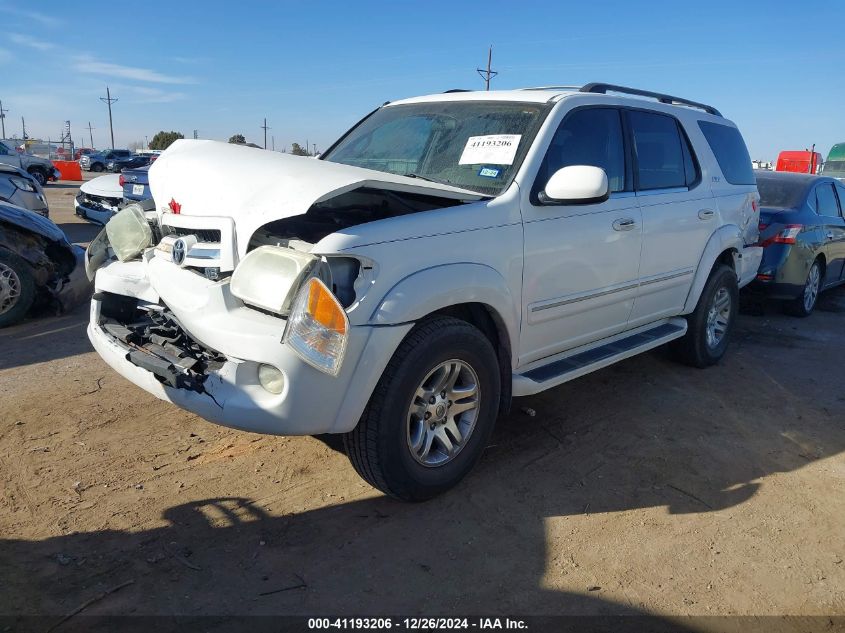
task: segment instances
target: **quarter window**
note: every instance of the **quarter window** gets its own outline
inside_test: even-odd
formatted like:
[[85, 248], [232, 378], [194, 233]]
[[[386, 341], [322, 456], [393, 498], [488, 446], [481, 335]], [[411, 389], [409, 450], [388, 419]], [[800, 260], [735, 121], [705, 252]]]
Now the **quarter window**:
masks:
[[829, 182], [816, 187], [816, 205], [817, 213], [822, 216], [833, 217], [838, 217], [840, 214], [837, 199], [833, 187]]
[[645, 190], [684, 187], [692, 185], [698, 178], [694, 160], [686, 139], [679, 129], [678, 125], [673, 117], [656, 113], [633, 110], [628, 113], [637, 161], [638, 190]]
[[535, 186], [534, 194], [543, 190], [550, 177], [561, 168], [576, 165], [586, 165], [600, 167], [606, 171], [610, 192], [624, 191], [625, 187], [625, 154], [621, 121], [619, 111], [611, 108], [588, 108], [570, 113], [560, 125], [550, 145], [541, 167]]
[[755, 185], [755, 178], [749, 153], [740, 133], [736, 128], [707, 121], [699, 121], [699, 126], [707, 141], [727, 182], [736, 185]]

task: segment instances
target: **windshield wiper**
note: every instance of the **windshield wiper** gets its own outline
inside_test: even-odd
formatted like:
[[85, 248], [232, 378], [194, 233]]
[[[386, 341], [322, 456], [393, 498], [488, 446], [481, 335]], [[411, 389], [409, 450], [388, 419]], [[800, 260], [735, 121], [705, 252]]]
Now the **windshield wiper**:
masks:
[[443, 184], [442, 182], [413, 172], [409, 172], [402, 175], [412, 178], [421, 179], [425, 181], [434, 183]]

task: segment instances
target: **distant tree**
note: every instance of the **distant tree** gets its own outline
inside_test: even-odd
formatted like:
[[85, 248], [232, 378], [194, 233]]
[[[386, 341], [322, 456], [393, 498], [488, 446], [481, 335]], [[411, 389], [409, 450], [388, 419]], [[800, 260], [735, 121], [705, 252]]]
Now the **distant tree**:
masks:
[[234, 134], [229, 138], [228, 142], [232, 144], [245, 144], [246, 142], [245, 136], [242, 134]]
[[307, 149], [302, 147], [298, 143], [294, 142], [292, 145], [291, 154], [301, 156], [311, 156]]
[[170, 132], [160, 131], [155, 134], [149, 144], [149, 149], [154, 150], [163, 150], [170, 146], [175, 141], [179, 139], [184, 139], [184, 135], [181, 133], [172, 131]]

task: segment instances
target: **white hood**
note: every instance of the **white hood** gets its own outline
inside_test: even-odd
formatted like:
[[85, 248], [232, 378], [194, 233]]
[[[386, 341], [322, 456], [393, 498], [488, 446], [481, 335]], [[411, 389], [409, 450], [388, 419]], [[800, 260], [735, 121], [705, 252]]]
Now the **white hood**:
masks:
[[347, 165], [216, 141], [198, 140], [177, 140], [153, 164], [149, 171], [150, 188], [158, 208], [165, 211], [171, 200], [180, 203], [182, 215], [225, 216], [254, 227], [278, 219], [303, 214], [315, 203], [360, 187], [369, 187], [439, 196], [461, 200], [479, 200], [483, 195], [459, 188]]
[[119, 180], [120, 176], [117, 174], [110, 174], [95, 178], [82, 184], [80, 190], [84, 193], [93, 196], [99, 196], [113, 198], [123, 198], [123, 188], [120, 184]]

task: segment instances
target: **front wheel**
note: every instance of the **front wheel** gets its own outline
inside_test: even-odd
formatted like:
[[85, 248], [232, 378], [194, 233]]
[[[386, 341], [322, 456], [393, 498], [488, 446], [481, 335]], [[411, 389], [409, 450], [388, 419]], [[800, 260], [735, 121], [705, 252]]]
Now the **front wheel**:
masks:
[[788, 314], [799, 317], [806, 317], [812, 314], [816, 305], [821, 286], [822, 274], [822, 268], [818, 259], [813, 262], [808, 272], [808, 275], [800, 296], [795, 299], [784, 304], [784, 311]]
[[498, 410], [501, 384], [496, 355], [490, 341], [475, 327], [461, 320], [449, 317], [437, 317], [418, 324], [400, 345], [384, 372], [356, 428], [344, 435], [344, 446], [354, 468], [367, 482], [387, 494], [406, 501], [422, 501], [433, 497], [453, 487], [469, 472], [483, 452], [493, 428]]
[[39, 169], [32, 169], [29, 173], [42, 187], [46, 185], [47, 181], [47, 176], [44, 172]]
[[94, 163], [90, 168], [91, 171], [96, 172], [98, 173], [103, 171], [104, 170], [104, 166], [100, 163]]
[[10, 252], [0, 251], [0, 327], [12, 325], [20, 321], [25, 317], [35, 298], [35, 283], [28, 265], [18, 256]]
[[696, 367], [703, 368], [717, 363], [725, 354], [738, 312], [739, 296], [736, 274], [729, 266], [719, 264], [713, 270], [704, 288], [693, 313], [687, 316], [688, 330], [683, 337], [671, 344], [679, 360], [684, 363]]

